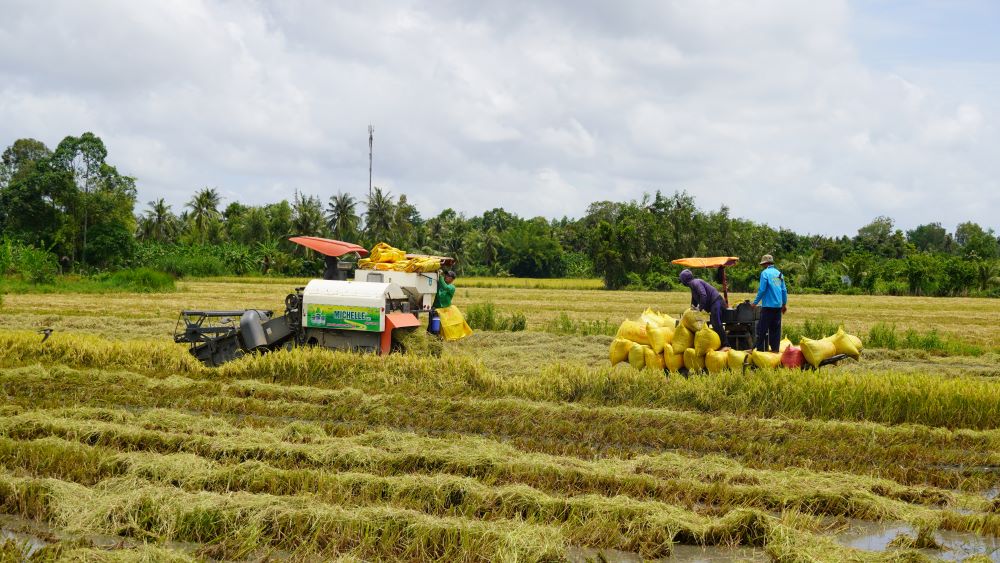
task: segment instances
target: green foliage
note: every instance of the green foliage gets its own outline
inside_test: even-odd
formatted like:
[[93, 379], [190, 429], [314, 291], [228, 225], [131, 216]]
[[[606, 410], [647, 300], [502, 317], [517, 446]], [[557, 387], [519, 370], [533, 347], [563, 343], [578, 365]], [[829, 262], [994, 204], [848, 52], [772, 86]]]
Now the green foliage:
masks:
[[515, 312], [506, 317], [497, 310], [492, 302], [470, 305], [466, 314], [466, 320], [471, 328], [476, 330], [497, 331], [507, 331], [516, 332], [525, 330], [527, 325], [526, 317], [523, 313]]
[[176, 288], [174, 278], [169, 274], [149, 268], [140, 268], [129, 270], [121, 270], [110, 275], [107, 279], [107, 285], [127, 292], [148, 293], [172, 291]]
[[35, 284], [48, 284], [54, 281], [58, 272], [58, 263], [55, 255], [47, 251], [30, 246], [18, 246], [14, 258], [15, 269], [25, 280]]

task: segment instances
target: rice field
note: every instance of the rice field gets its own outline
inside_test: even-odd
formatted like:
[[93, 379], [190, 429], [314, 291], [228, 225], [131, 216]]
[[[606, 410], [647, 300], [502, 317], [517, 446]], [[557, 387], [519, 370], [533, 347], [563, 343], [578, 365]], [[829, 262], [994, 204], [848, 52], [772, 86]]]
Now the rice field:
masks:
[[[988, 300], [792, 295], [786, 323], [824, 318], [864, 337], [877, 322], [975, 343], [984, 352], [970, 355], [867, 348], [862, 358], [815, 372], [764, 371], [681, 377], [608, 365], [609, 335], [558, 335], [548, 328], [554, 320], [615, 325], [649, 306], [677, 314], [687, 304], [685, 293], [607, 292], [569, 284], [503, 287], [488, 280], [458, 286], [457, 306], [491, 302], [503, 313], [522, 312], [529, 321], [525, 333], [482, 332], [446, 346], [440, 357], [418, 355], [377, 357], [306, 348], [247, 358], [213, 369], [200, 365], [169, 337], [180, 309], [281, 308], [285, 293], [306, 280], [213, 280], [180, 281], [176, 293], [5, 295], [0, 312], [0, 560], [148, 561], [259, 560], [635, 561], [640, 559], [794, 561], [1000, 560], [1000, 302]], [[44, 344], [35, 329], [56, 329]]]

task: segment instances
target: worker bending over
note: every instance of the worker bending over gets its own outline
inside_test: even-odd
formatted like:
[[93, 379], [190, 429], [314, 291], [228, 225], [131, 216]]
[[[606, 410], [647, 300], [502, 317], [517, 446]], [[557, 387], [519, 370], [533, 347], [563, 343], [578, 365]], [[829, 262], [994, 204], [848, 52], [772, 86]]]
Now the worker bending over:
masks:
[[691, 290], [691, 307], [710, 313], [710, 323], [712, 327], [719, 336], [722, 349], [728, 348], [727, 336], [721, 320], [722, 310], [726, 305], [721, 295], [710, 283], [695, 277], [690, 270], [686, 269], [679, 274], [680, 282]]

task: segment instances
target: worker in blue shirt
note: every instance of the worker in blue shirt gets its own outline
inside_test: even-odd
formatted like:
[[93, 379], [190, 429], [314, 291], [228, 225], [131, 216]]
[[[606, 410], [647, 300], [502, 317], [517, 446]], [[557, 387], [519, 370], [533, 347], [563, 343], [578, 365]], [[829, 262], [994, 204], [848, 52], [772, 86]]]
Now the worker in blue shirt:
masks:
[[757, 326], [756, 344], [758, 350], [778, 352], [781, 338], [781, 315], [787, 311], [787, 288], [782, 274], [774, 265], [773, 255], [767, 254], [761, 258], [760, 265], [765, 267], [760, 276], [758, 291], [753, 303], [755, 307], [761, 303], [761, 314]]

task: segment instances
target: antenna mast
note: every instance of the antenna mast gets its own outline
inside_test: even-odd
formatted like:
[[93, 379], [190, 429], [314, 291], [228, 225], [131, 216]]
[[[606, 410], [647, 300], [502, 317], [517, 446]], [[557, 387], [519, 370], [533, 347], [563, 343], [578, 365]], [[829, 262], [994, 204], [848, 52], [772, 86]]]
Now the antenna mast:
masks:
[[373, 138], [373, 134], [374, 130], [371, 124], [368, 127], [369, 137], [368, 142], [369, 140], [369, 201], [371, 200], [372, 194], [372, 170]]

